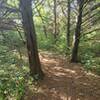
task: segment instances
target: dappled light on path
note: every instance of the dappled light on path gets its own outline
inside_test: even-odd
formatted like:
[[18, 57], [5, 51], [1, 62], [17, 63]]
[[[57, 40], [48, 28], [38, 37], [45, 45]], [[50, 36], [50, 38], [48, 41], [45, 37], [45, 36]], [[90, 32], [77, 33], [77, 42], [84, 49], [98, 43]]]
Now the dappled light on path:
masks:
[[37, 93], [34, 94], [28, 87], [28, 91], [27, 89], [24, 100], [100, 100], [100, 77], [97, 76], [97, 77], [87, 73], [85, 71], [81, 66], [80, 64], [72, 64], [66, 61], [66, 59], [64, 59], [56, 57], [50, 57], [46, 55], [46, 56], [44, 55], [43, 57], [41, 56], [42, 67], [45, 74], [45, 76], [44, 80], [39, 83], [39, 85]]

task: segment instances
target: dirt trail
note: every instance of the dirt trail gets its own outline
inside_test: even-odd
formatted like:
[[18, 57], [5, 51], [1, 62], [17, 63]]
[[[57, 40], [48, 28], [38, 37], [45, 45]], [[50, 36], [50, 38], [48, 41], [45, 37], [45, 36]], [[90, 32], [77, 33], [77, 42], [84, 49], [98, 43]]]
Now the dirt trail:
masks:
[[60, 57], [55, 56], [55, 57], [51, 55], [43, 54], [44, 55], [40, 56], [43, 66], [42, 66], [45, 73], [45, 77], [43, 81], [40, 83], [40, 87], [38, 89], [38, 93], [35, 93], [35, 95], [32, 91], [32, 87], [30, 91], [28, 88], [25, 94], [24, 99], [25, 100], [100, 100], [100, 77], [92, 74], [90, 73], [86, 73], [84, 69], [82, 68], [80, 64], [72, 64], [68, 62]]

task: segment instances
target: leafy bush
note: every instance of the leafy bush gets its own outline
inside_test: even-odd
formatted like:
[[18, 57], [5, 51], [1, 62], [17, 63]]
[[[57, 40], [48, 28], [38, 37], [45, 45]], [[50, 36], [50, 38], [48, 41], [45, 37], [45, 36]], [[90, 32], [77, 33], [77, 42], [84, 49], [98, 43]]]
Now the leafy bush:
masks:
[[95, 54], [99, 53], [100, 47], [98, 44], [99, 43], [95, 43], [92, 45], [91, 46], [89, 42], [81, 44], [85, 46], [80, 46], [79, 52], [80, 50], [79, 55], [81, 59], [81, 63], [85, 66], [84, 67], [87, 71], [91, 71], [99, 75], [100, 75], [100, 57], [97, 56], [100, 56]]
[[55, 44], [55, 40], [52, 34], [51, 35], [49, 34], [47, 38], [43, 36], [45, 35], [41, 34], [43, 33], [39, 34], [38, 35], [38, 43], [39, 49], [49, 51], [51, 51], [62, 54], [70, 54], [70, 52], [69, 48], [67, 48], [65, 36], [63, 34], [58, 36], [57, 38], [58, 38]]
[[52, 49], [52, 46], [54, 42], [53, 37], [50, 35], [47, 39], [43, 34], [39, 34], [38, 37], [38, 45], [39, 49], [45, 50], [49, 50]]
[[20, 100], [20, 97], [23, 95], [25, 87], [25, 83], [24, 76], [26, 72], [25, 69], [19, 68], [14, 65], [10, 65], [10, 66], [6, 64], [7, 65], [4, 65], [0, 66], [0, 100], [7, 100], [5, 99], [9, 100], [13, 99]]
[[95, 61], [93, 60], [93, 56], [91, 54], [87, 53], [85, 53], [81, 58], [81, 60], [82, 58], [81, 63], [85, 65], [85, 67], [87, 70], [91, 70], [92, 66]]
[[19, 54], [17, 52], [9, 50], [10, 49], [6, 46], [4, 46], [0, 45], [1, 49], [0, 47], [0, 100], [12, 100], [10, 99], [20, 100], [20, 99], [24, 92], [25, 86], [25, 81], [24, 77], [27, 72], [28, 72], [28, 68], [26, 69], [27, 68], [22, 66], [24, 66], [24, 62], [22, 63], [18, 57]]
[[91, 47], [91, 51], [95, 54], [95, 58], [96, 56], [100, 57], [100, 42], [96, 42], [94, 43], [93, 43]]

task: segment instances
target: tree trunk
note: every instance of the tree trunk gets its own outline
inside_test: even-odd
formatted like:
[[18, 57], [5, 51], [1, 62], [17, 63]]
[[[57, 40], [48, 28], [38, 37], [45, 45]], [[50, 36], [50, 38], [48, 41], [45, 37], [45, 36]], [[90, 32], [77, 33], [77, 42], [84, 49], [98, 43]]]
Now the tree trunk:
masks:
[[75, 39], [74, 46], [72, 52], [72, 57], [71, 62], [78, 62], [78, 50], [80, 39], [81, 26], [82, 22], [82, 14], [83, 10], [84, 0], [80, 0], [79, 5], [79, 14], [77, 18], [77, 21], [75, 33]]
[[57, 0], [54, 0], [54, 37], [56, 43], [57, 40]]
[[68, 15], [67, 28], [67, 46], [70, 47], [70, 0], [68, 0]]
[[36, 35], [34, 23], [33, 19], [32, 12], [31, 4], [32, 0], [20, 0], [20, 6], [22, 18], [22, 22], [26, 38], [27, 44], [28, 56], [29, 58], [30, 72], [33, 78], [34, 76], [34, 79], [36, 75], [37, 77], [42, 79], [43, 77], [43, 73], [41, 69], [41, 66], [38, 54], [37, 46]]

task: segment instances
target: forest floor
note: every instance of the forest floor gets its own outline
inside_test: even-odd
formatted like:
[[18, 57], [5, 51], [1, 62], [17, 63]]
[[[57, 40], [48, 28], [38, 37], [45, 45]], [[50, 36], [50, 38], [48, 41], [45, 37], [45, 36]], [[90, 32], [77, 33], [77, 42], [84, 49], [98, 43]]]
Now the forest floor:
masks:
[[41, 81], [37, 87], [37, 92], [34, 92], [34, 87], [27, 87], [26, 92], [25, 90], [24, 100], [100, 100], [100, 77], [96, 75], [91, 73], [87, 73], [84, 69], [81, 64], [77, 64], [71, 63], [68, 61], [63, 57], [50, 54], [46, 53], [42, 53], [41, 55], [40, 53], [40, 58], [43, 66], [42, 67], [43, 70], [45, 74], [44, 80]]

